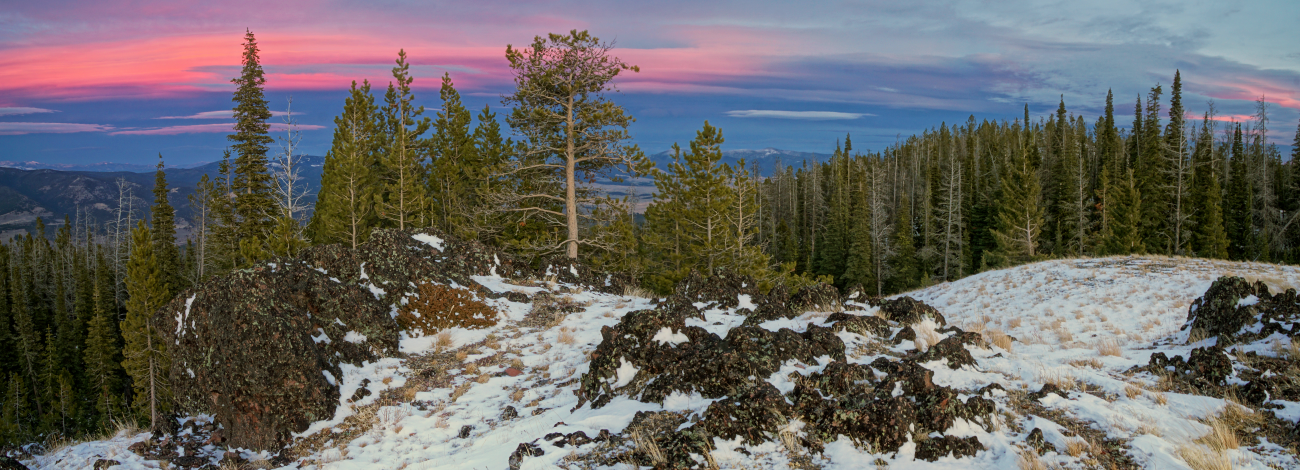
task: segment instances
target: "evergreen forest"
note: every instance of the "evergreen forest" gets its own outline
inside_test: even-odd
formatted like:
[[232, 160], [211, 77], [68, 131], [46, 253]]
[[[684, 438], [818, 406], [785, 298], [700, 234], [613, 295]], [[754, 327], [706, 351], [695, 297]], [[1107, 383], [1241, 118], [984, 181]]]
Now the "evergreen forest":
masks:
[[[497, 108], [468, 109], [449, 74], [442, 76], [438, 97], [416, 96], [406, 52], [399, 52], [388, 85], [353, 82], [342, 96], [315, 208], [302, 205], [305, 186], [294, 169], [298, 134], [273, 135], [258, 44], [252, 31], [244, 37], [242, 69], [231, 100], [236, 122], [219, 173], [204, 177], [190, 200], [192, 234], [180, 243], [161, 156], [152, 195], [124, 193], [113, 221], [96, 221], [71, 213], [51, 234], [39, 221], [36, 231], [0, 243], [0, 446], [14, 446], [91, 435], [127, 422], [154, 424], [170, 410], [168, 366], [167, 348], [147, 320], [172, 298], [205, 279], [294, 255], [312, 244], [363, 244], [374, 230], [435, 228], [449, 235], [501, 247], [532, 260], [566, 256], [606, 271], [630, 273], [647, 290], [664, 295], [691, 273], [748, 275], [764, 286], [823, 283], [877, 297], [899, 293], [991, 270], [1051, 258], [1139, 254], [1300, 263], [1300, 126], [1289, 156], [1268, 140], [1269, 104], [1261, 97], [1252, 118], [1243, 122], [1218, 117], [1213, 103], [1183, 103], [1180, 74], [1136, 97], [1105, 96], [1105, 112], [1098, 117], [1072, 112], [1063, 99], [1053, 114], [995, 121], [977, 119], [941, 124], [879, 150], [856, 149], [850, 135], [826, 145], [835, 149], [829, 161], [784, 162], [769, 170], [746, 162], [722, 164], [725, 131], [705, 121], [670, 149], [671, 164], [656, 168], [632, 139], [633, 116], [615, 101], [617, 76], [640, 72], [617, 57], [611, 44], [582, 31], [547, 35], [504, 51], [516, 85]], [[633, 178], [652, 178], [656, 196], [645, 208], [600, 189]]]

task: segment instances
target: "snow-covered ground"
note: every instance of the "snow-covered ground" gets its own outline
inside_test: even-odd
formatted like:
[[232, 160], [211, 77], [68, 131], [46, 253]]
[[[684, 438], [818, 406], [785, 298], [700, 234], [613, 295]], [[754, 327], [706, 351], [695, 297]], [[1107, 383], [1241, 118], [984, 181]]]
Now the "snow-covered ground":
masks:
[[[1221, 399], [1159, 391], [1158, 378], [1146, 373], [1125, 373], [1134, 366], [1146, 365], [1151, 354], [1184, 355], [1204, 342], [1185, 346], [1187, 307], [1221, 275], [1237, 275], [1269, 284], [1275, 291], [1300, 284], [1300, 271], [1294, 267], [1191, 259], [1125, 257], [1050, 261], [980, 274], [906, 294], [936, 307], [951, 323], [994, 339], [1000, 331], [1015, 338], [1008, 349], [972, 350], [979, 366], [952, 371], [941, 361], [922, 365], [933, 370], [935, 383], [968, 392], [996, 382], [1009, 392], [993, 395], [1004, 421], [991, 432], [980, 426], [957, 424], [948, 435], [977, 437], [987, 449], [972, 457], [927, 462], [913, 459], [914, 443], [893, 454], [873, 454], [854, 446], [846, 437], [826, 444], [825, 452], [812, 460], [824, 468], [860, 468], [884, 464], [891, 468], [1016, 468], [1029, 431], [1038, 427], [1054, 450], [1043, 453], [1042, 462], [1083, 469], [1091, 464], [1088, 451], [1070, 456], [1087, 427], [1090, 438], [1122, 443], [1133, 462], [1145, 468], [1189, 468], [1177, 451], [1210, 431], [1202, 419], [1222, 411], [1227, 404]], [[603, 428], [618, 434], [638, 411], [703, 411], [712, 400], [676, 394], [662, 405], [618, 398], [602, 408], [579, 407], [574, 391], [588, 366], [588, 354], [601, 340], [601, 327], [615, 325], [625, 313], [652, 307], [648, 299], [595, 293], [564, 285], [522, 286], [497, 277], [479, 277], [475, 280], [498, 292], [514, 290], [532, 294], [544, 289], [579, 310], [545, 325], [521, 326], [532, 306], [501, 299], [487, 301], [501, 312], [501, 321], [494, 327], [476, 330], [455, 329], [436, 336], [402, 339], [402, 350], [413, 359], [386, 359], [360, 367], [344, 367], [341, 400], [334, 419], [313, 424], [299, 448], [308, 454], [284, 468], [321, 469], [503, 469], [519, 443], [536, 442], [545, 454], [523, 460], [521, 469], [578, 466], [579, 456], [593, 452], [598, 444], [559, 448], [538, 439], [547, 434], [581, 431], [594, 438]], [[123, 468], [159, 468], [159, 463], [142, 460], [126, 449], [148, 435], [122, 433], [112, 438], [66, 446], [24, 463], [33, 468], [90, 468], [99, 457], [121, 461]], [[790, 464], [789, 451], [776, 440], [759, 443], [715, 440], [713, 457], [722, 468], [784, 468]], [[1260, 445], [1227, 450], [1224, 456], [1237, 468], [1297, 468], [1296, 456], [1263, 439]], [[843, 331], [848, 361], [867, 364], [888, 348], [897, 354], [918, 347], [909, 340], [895, 346]], [[732, 311], [706, 310], [706, 319], [687, 322], [723, 335], [745, 319]], [[428, 368], [416, 357], [437, 357], [447, 365], [444, 386], [427, 389], [411, 388]], [[1015, 403], [1048, 381], [1070, 388], [1067, 399], [1051, 394], [1035, 403], [1036, 415]], [[825, 365], [790, 362], [769, 380], [781, 391], [790, 389], [788, 374], [820, 371]], [[767, 322], [761, 327], [805, 330], [809, 324], [822, 324], [828, 313], [808, 312], [795, 319]], [[1300, 403], [1280, 403], [1279, 418], [1300, 419]], [[354, 403], [348, 400], [366, 380], [371, 394]], [[503, 417], [506, 407], [514, 407], [518, 417]], [[382, 390], [397, 390], [384, 402]]]

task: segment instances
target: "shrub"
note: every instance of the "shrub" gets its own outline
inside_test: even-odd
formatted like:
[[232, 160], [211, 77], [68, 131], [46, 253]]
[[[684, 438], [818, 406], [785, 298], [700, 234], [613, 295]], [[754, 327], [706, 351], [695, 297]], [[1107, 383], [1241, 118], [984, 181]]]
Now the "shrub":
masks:
[[400, 308], [396, 319], [400, 327], [412, 336], [421, 336], [434, 333], [440, 330], [457, 327], [474, 328], [484, 328], [496, 325], [497, 313], [491, 307], [476, 299], [469, 290], [438, 284], [426, 283], [418, 286], [418, 292], [408, 299], [408, 303]]

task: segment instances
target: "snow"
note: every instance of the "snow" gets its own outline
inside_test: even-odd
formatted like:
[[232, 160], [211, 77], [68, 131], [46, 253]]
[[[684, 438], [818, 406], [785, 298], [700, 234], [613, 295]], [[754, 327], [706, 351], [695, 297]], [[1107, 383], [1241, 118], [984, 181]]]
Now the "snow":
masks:
[[432, 247], [440, 252], [444, 251], [444, 245], [443, 247], [444, 240], [436, 236], [428, 234], [416, 234], [411, 237], [418, 241], [420, 241]]
[[631, 383], [639, 369], [635, 367], [632, 363], [621, 357], [620, 360], [620, 366], [616, 371], [616, 381], [613, 388], [621, 388]]
[[[947, 434], [976, 437], [987, 449], [970, 458], [914, 461], [915, 444], [909, 443], [896, 453], [877, 453], [844, 437], [825, 443], [825, 452], [813, 460], [824, 469], [994, 469], [1017, 468], [1018, 453], [1030, 429], [1040, 428], [1048, 442], [1063, 450], [1068, 428], [1048, 417], [1017, 413], [1010, 405], [1014, 395], [1038, 390], [1047, 378], [1074, 382], [1067, 399], [1051, 394], [1038, 401], [1042, 406], [1127, 443], [1123, 450], [1145, 468], [1188, 468], [1175, 450], [1204, 431], [1199, 419], [1226, 407], [1223, 399], [1153, 391], [1158, 378], [1146, 372], [1124, 374], [1157, 352], [1186, 356], [1195, 345], [1184, 345], [1188, 331], [1180, 331], [1190, 306], [1220, 274], [1300, 284], [1298, 269], [1264, 264], [1151, 257], [1055, 260], [983, 273], [904, 294], [935, 306], [950, 323], [968, 330], [1000, 330], [1016, 338], [1010, 349], [969, 349], [978, 365], [952, 371], [943, 360], [921, 365], [934, 371], [934, 383], [955, 388], [965, 399], [993, 382], [1007, 389], [983, 395], [997, 403], [1001, 423], [988, 432], [982, 424], [959, 420]], [[532, 306], [503, 298], [483, 300], [499, 311], [499, 324], [485, 329], [444, 329], [450, 350], [466, 354], [446, 371], [448, 386], [419, 390], [395, 404], [378, 400], [384, 390], [404, 388], [415, 373], [404, 358], [386, 358], [356, 366], [342, 363], [339, 377], [322, 370], [328, 381], [339, 384], [339, 399], [331, 418], [313, 423], [298, 437], [338, 429], [348, 417], [364, 412], [376, 415], [370, 431], [335, 440], [285, 468], [303, 470], [387, 468], [429, 469], [506, 468], [509, 456], [520, 442], [534, 442], [546, 453], [524, 460], [520, 469], [580, 468], [565, 458], [592, 452], [599, 444], [559, 448], [538, 439], [550, 432], [620, 433], [639, 411], [703, 412], [713, 401], [697, 394], [672, 393], [659, 405], [618, 396], [601, 409], [580, 406], [573, 392], [588, 367], [589, 354], [601, 340], [601, 327], [612, 326], [629, 312], [653, 307], [647, 299], [597, 293], [562, 284], [517, 283], [494, 275], [472, 277], [473, 281], [494, 292], [550, 293], [587, 306], [549, 328], [520, 326]], [[125, 469], [160, 468], [125, 449], [132, 443], [149, 437], [147, 433], [120, 433], [107, 439], [78, 443], [23, 462], [31, 468], [89, 468], [98, 457], [119, 460]], [[747, 442], [714, 438], [712, 455], [722, 468], [789, 468], [791, 458], [779, 441]], [[853, 333], [841, 332], [848, 361], [864, 365], [883, 355], [898, 355], [918, 346], [909, 340], [895, 346]], [[1300, 464], [1273, 443], [1230, 451], [1236, 469], [1295, 468]], [[753, 299], [741, 295], [738, 309], [711, 308], [685, 322], [723, 337], [746, 319], [741, 309], [753, 309]], [[792, 359], [766, 380], [782, 392], [791, 391], [797, 378], [823, 369], [831, 360], [826, 356], [809, 365]], [[761, 323], [763, 329], [805, 331], [809, 325], [823, 324], [826, 313], [804, 312], [797, 317]], [[414, 358], [436, 352], [434, 337], [400, 336], [402, 356]], [[1042, 457], [1048, 467], [1085, 468], [1081, 459], [1050, 451]], [[629, 386], [640, 371], [622, 357], [611, 387]], [[1281, 419], [1300, 420], [1300, 403], [1272, 400]], [[688, 340], [682, 332], [666, 328], [653, 335], [660, 344], [681, 345]], [[1096, 344], [1113, 340], [1120, 344], [1120, 356], [1102, 356]], [[855, 314], [870, 315], [877, 309], [850, 300]], [[500, 414], [507, 405], [518, 409], [518, 417], [506, 422]], [[1270, 356], [1272, 349], [1258, 344], [1241, 348]], [[1124, 388], [1131, 384], [1143, 387], [1141, 393], [1129, 399]], [[455, 438], [462, 426], [473, 426], [470, 439]], [[512, 378], [503, 372], [512, 363], [524, 373]], [[371, 392], [355, 403], [350, 400], [362, 386]], [[802, 423], [792, 419], [787, 430], [798, 433]], [[934, 322], [922, 322], [917, 331], [936, 329]], [[470, 361], [478, 363], [476, 373], [466, 371]], [[362, 337], [351, 331], [344, 341]], [[322, 331], [313, 340], [328, 341]], [[384, 291], [370, 284], [377, 297]]]
[[689, 341], [689, 338], [684, 334], [679, 332], [675, 333], [668, 327], [662, 327], [651, 340], [661, 343], [659, 344], [672, 344], [674, 347], [681, 343]]
[[366, 335], [351, 330], [346, 333], [343, 339], [348, 342], [356, 344], [364, 343], [367, 339]]
[[1256, 295], [1252, 294], [1242, 299], [1239, 299], [1237, 303], [1237, 307], [1249, 306], [1258, 304], [1260, 299]]

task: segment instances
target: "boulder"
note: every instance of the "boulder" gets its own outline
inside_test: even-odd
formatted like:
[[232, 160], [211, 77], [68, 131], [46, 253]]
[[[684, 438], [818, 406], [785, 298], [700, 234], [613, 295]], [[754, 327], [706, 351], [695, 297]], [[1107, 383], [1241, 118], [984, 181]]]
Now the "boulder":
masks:
[[170, 354], [172, 391], [182, 410], [194, 413], [210, 413], [225, 427], [230, 446], [269, 450], [283, 444], [292, 432], [302, 432], [313, 421], [331, 418], [339, 401], [338, 382], [342, 377], [340, 363], [358, 364], [398, 352], [397, 326], [389, 314], [390, 307], [360, 285], [339, 282], [300, 261], [282, 260], [205, 281], [169, 302], [152, 320]]
[[905, 325], [913, 324], [928, 318], [941, 327], [946, 325], [945, 319], [937, 309], [914, 299], [909, 296], [904, 296], [899, 298], [886, 300], [881, 303], [880, 307], [886, 318], [892, 321]]

